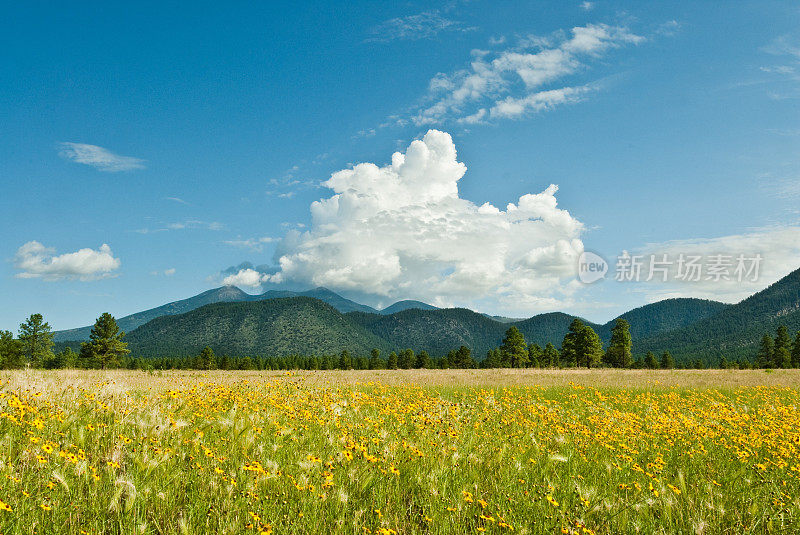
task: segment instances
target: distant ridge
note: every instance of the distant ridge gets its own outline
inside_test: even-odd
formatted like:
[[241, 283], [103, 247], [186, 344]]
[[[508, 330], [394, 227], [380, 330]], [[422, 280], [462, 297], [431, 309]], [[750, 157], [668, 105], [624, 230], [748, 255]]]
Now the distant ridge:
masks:
[[[326, 302], [342, 313], [354, 312], [379, 313], [376, 309], [348, 299], [324, 287], [319, 287], [305, 291], [268, 290], [260, 294], [249, 294], [234, 286], [224, 286], [203, 292], [195, 296], [129, 315], [116, 319], [122, 331], [129, 332], [153, 319], [163, 316], [171, 316], [188, 312], [209, 304], [224, 302], [259, 301], [269, 299], [293, 297], [311, 297]], [[92, 326], [78, 328], [54, 332], [54, 341], [59, 342], [88, 340]], [[412, 308], [436, 309], [431, 305], [417, 301], [406, 300], [397, 302], [379, 312], [383, 315]]]
[[[233, 286], [225, 286], [204, 292], [189, 298], [173, 302], [151, 309], [129, 315], [116, 320], [122, 331], [129, 332], [157, 317], [181, 314], [198, 308], [205, 305], [220, 302], [244, 301], [254, 297]], [[88, 340], [91, 330], [90, 326], [54, 332], [54, 338], [55, 342]]]

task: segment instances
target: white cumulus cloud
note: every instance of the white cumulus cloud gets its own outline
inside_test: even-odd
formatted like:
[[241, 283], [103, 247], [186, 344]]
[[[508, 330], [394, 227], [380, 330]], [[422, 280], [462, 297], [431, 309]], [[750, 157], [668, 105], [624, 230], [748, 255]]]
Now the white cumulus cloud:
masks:
[[66, 142], [59, 143], [59, 155], [64, 158], [72, 161], [78, 163], [92, 166], [101, 171], [108, 172], [118, 172], [127, 171], [145, 168], [145, 161], [134, 157], [117, 155], [105, 148], [94, 145], [80, 143]]
[[37, 241], [30, 241], [21, 246], [14, 257], [15, 268], [19, 270], [15, 277], [22, 278], [40, 278], [50, 281], [65, 279], [76, 279], [84, 281], [93, 280], [110, 277], [121, 265], [120, 259], [114, 257], [109, 245], [104, 244], [97, 250], [86, 248], [70, 253], [55, 255], [55, 249], [46, 247]]
[[262, 273], [252, 268], [247, 268], [243, 269], [240, 269], [237, 273], [226, 276], [222, 281], [225, 286], [234, 286], [256, 288], [260, 286], [268, 280], [269, 276]]
[[459, 197], [458, 182], [466, 173], [466, 166], [457, 160], [456, 148], [449, 134], [431, 129], [423, 138], [412, 142], [405, 153], [393, 153], [390, 164], [382, 167], [368, 162], [334, 173], [324, 185], [333, 190], [333, 195], [311, 204], [312, 225], [308, 231], [290, 231], [278, 245], [276, 256], [279, 269], [271, 275], [248, 267], [226, 277], [223, 283], [254, 287], [266, 283], [298, 283], [371, 296], [421, 299], [438, 304], [485, 305], [491, 307], [505, 300], [517, 309], [550, 308], [573, 291], [578, 257], [583, 250], [582, 223], [556, 204], [557, 185], [550, 185], [541, 193], [527, 194], [502, 209], [487, 203], [480, 205]]

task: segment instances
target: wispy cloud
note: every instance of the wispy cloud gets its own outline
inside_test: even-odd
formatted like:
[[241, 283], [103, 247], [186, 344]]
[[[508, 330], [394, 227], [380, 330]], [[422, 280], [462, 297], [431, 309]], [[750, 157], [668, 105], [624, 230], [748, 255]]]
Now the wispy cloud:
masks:
[[[291, 198], [300, 191], [320, 187], [319, 181], [301, 178], [301, 170], [299, 165], [294, 165], [286, 171], [279, 177], [268, 180], [268, 187], [266, 194], [272, 196], [276, 196], [279, 198]], [[327, 153], [318, 157], [314, 160], [321, 160], [328, 157]]]
[[150, 274], [153, 276], [166, 276], [168, 277], [172, 276], [176, 273], [176, 269], [174, 268], [170, 268], [160, 271], [159, 270], [153, 271]]
[[772, 173], [765, 173], [759, 176], [760, 184], [762, 189], [772, 196], [787, 200], [791, 200], [800, 198], [800, 176], [777, 176]]
[[[449, 73], [439, 73], [429, 82], [429, 90], [423, 104], [412, 115], [411, 121], [418, 126], [445, 123], [451, 121], [469, 124], [495, 119], [514, 119], [562, 105], [578, 102], [598, 86], [592, 83], [574, 86], [552, 87], [566, 77], [586, 68], [590, 62], [599, 60], [611, 50], [626, 45], [641, 43], [645, 38], [635, 34], [624, 27], [601, 24], [589, 24], [585, 26], [571, 28], [570, 32], [557, 32], [550, 36], [531, 36], [521, 39], [518, 46], [499, 51], [475, 50], [468, 68]], [[405, 119], [399, 119], [397, 123], [404, 123]]]
[[437, 9], [416, 14], [390, 19], [376, 26], [370, 30], [371, 37], [364, 41], [369, 42], [387, 42], [397, 40], [411, 40], [430, 39], [443, 32], [469, 32], [477, 29], [476, 27], [466, 26], [462, 22], [445, 17]]
[[195, 229], [215, 231], [219, 231], [224, 230], [225, 226], [219, 222], [209, 222], [198, 220], [186, 220], [177, 222], [165, 223], [162, 224], [156, 228], [143, 228], [135, 230], [136, 233], [143, 234], [149, 234], [177, 230], [188, 230]]
[[113, 276], [113, 272], [119, 268], [121, 264], [120, 260], [114, 257], [110, 247], [105, 243], [97, 250], [86, 248], [70, 253], [55, 255], [55, 249], [45, 246], [37, 241], [30, 241], [19, 248], [14, 258], [14, 266], [20, 272], [16, 274], [16, 278], [41, 278], [47, 281], [53, 281], [65, 279], [75, 279], [83, 281], [95, 280]]
[[800, 136], [800, 128], [789, 128], [787, 129], [766, 129], [769, 133], [781, 136], [789, 137]]
[[762, 47], [761, 51], [777, 58], [777, 62], [769, 65], [760, 66], [760, 71], [770, 76], [768, 81], [772, 84], [767, 92], [768, 96], [775, 100], [794, 99], [800, 97], [800, 92], [798, 88], [800, 80], [800, 40], [797, 36], [786, 34], [775, 38], [766, 46]]
[[583, 10], [588, 11], [592, 10], [595, 6], [595, 2], [585, 1], [580, 4], [580, 6]]
[[682, 24], [676, 20], [670, 20], [659, 25], [655, 32], [656, 35], [669, 36], [673, 36], [681, 30]]
[[187, 221], [171, 223], [167, 225], [167, 229], [172, 230], [195, 229], [200, 229], [216, 231], [223, 230], [224, 226], [218, 222], [208, 222], [197, 220], [187, 220]]
[[181, 204], [185, 205], [189, 205], [191, 204], [181, 198], [175, 197], [166, 197], [163, 199], [167, 200]]
[[273, 237], [264, 236], [266, 237], [231, 240], [225, 240], [223, 243], [234, 247], [252, 250], [253, 252], [262, 252], [264, 245], [276, 241]]
[[800, 39], [793, 35], [785, 34], [775, 38], [767, 46], [763, 47], [763, 51], [770, 54], [778, 56], [791, 56], [800, 61]]
[[105, 148], [94, 145], [70, 142], [63, 142], [59, 144], [59, 154], [61, 157], [74, 162], [91, 166], [103, 172], [120, 172], [141, 169], [145, 168], [145, 160], [133, 157], [117, 155]]

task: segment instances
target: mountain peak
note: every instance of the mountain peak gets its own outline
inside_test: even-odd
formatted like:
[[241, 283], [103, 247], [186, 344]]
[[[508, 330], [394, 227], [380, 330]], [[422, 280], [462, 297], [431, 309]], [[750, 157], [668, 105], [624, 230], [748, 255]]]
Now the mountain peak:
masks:
[[321, 293], [332, 294], [336, 294], [333, 291], [323, 286], [317, 286], [319, 287], [315, 287], [312, 291], [311, 289], [310, 292]]
[[228, 285], [230, 286], [222, 286], [205, 292], [205, 294], [210, 295], [215, 295], [223, 299], [238, 298], [242, 298], [250, 295], [245, 292], [236, 286]]
[[390, 305], [380, 311], [380, 314], [387, 315], [410, 309], [431, 310], [435, 310], [439, 308], [417, 300], [401, 300]]

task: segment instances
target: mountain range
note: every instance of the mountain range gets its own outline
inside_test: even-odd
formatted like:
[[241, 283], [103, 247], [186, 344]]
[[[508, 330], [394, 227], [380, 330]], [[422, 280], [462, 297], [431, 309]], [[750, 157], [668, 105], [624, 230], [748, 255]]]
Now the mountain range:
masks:
[[[143, 357], [195, 355], [208, 344], [217, 352], [234, 355], [275, 356], [290, 354], [331, 354], [346, 349], [355, 354], [366, 354], [374, 347], [386, 351], [410, 348], [440, 355], [463, 345], [470, 347], [479, 359], [499, 344], [510, 325], [517, 326], [528, 342], [543, 346], [550, 342], [558, 347], [575, 316], [559, 312], [540, 314], [527, 319], [493, 317], [462, 308], [441, 309], [419, 301], [402, 301], [380, 310], [347, 299], [325, 288], [318, 288], [304, 292], [270, 291], [253, 296], [235, 287], [221, 287], [186, 299], [120, 318], [117, 323], [128, 332], [127, 340], [134, 355]], [[769, 287], [736, 304], [689, 298], [668, 299], [633, 309], [619, 316], [630, 322], [635, 355], [670, 350], [678, 361], [698, 360], [713, 364], [723, 355], [730, 360], [740, 358], [753, 359], [760, 339], [765, 332], [774, 333], [779, 325], [786, 324], [792, 334], [800, 328], [800, 270], [796, 270]], [[78, 341], [88, 339], [90, 327], [56, 332], [59, 345], [78, 346]], [[606, 343], [616, 318], [604, 324], [588, 323]]]
[[[235, 302], [258, 301], [280, 298], [299, 297], [309, 297], [318, 299], [331, 305], [340, 312], [345, 313], [354, 311], [377, 314], [391, 314], [411, 308], [417, 308], [430, 310], [436, 307], [418, 301], [406, 300], [397, 302], [382, 310], [378, 310], [345, 298], [326, 288], [322, 287], [300, 292], [277, 290], [270, 290], [258, 295], [249, 294], [234, 286], [224, 286], [204, 292], [192, 297], [174, 302], [119, 318], [117, 322], [121, 330], [130, 332], [152, 320], [164, 316], [173, 316], [182, 314], [210, 304], [225, 302]], [[53, 339], [57, 342], [88, 340], [92, 326], [88, 326], [66, 330], [56, 331]]]

